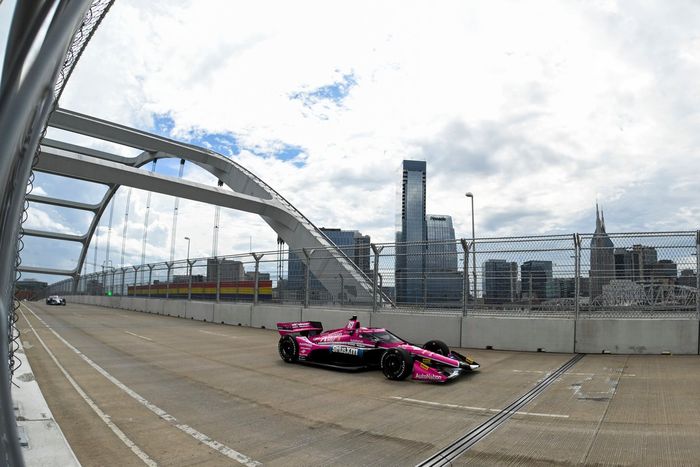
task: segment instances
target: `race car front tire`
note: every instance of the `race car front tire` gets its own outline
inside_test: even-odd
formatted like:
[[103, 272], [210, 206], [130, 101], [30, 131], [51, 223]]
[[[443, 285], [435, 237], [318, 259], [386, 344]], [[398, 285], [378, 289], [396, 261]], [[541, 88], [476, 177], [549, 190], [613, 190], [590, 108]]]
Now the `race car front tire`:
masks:
[[449, 347], [443, 341], [437, 340], [432, 340], [423, 345], [423, 349], [445, 356], [449, 356], [450, 352]]
[[392, 380], [403, 380], [413, 371], [412, 359], [409, 353], [405, 350], [401, 348], [394, 348], [386, 351], [381, 359], [381, 369], [386, 378]]
[[298, 361], [299, 353], [299, 347], [297, 342], [294, 336], [286, 335], [279, 339], [278, 345], [278, 349], [280, 356], [285, 362], [289, 363], [293, 363]]

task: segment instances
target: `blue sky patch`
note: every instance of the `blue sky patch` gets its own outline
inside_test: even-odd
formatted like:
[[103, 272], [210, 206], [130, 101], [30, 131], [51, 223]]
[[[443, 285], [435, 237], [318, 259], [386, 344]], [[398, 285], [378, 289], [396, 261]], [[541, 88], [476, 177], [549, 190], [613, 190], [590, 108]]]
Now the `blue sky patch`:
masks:
[[338, 105], [347, 97], [353, 87], [357, 85], [357, 81], [353, 73], [342, 74], [341, 79], [331, 84], [308, 91], [300, 91], [290, 95], [290, 98], [300, 100], [307, 108], [321, 101], [330, 101]]
[[[164, 114], [154, 114], [152, 131], [161, 136], [208, 149], [228, 157], [238, 156], [243, 149], [261, 157], [273, 157], [285, 161], [290, 161], [299, 167], [305, 165], [304, 160], [295, 160], [304, 150], [301, 146], [289, 145], [282, 142], [276, 142], [279, 148], [273, 152], [265, 152], [256, 147], [246, 147], [241, 145], [235, 135], [229, 132], [221, 133], [212, 133], [196, 129], [188, 131], [185, 136], [174, 134], [175, 123], [170, 113]], [[158, 164], [158, 172], [171, 175], [171, 171], [177, 172], [177, 168], [170, 169], [170, 164]], [[167, 167], [164, 173], [161, 169], [161, 165]]]

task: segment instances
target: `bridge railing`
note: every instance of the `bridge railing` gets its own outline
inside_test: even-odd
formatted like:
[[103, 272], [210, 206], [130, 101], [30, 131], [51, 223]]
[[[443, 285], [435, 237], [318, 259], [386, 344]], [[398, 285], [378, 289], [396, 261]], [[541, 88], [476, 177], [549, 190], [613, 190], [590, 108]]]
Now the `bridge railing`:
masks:
[[[698, 231], [615, 233], [601, 237], [591, 234], [504, 237], [432, 242], [341, 245], [337, 247], [372, 281], [374, 294], [371, 300], [345, 284], [342, 274], [327, 277], [309, 272], [308, 263], [320, 260], [331, 251], [278, 250], [205, 258], [197, 258], [103, 269], [81, 276], [75, 284], [77, 294], [128, 296], [151, 298], [213, 300], [221, 302], [261, 302], [307, 306], [348, 306], [383, 311], [521, 317], [617, 318], [683, 318], [699, 316], [698, 285]], [[71, 293], [74, 282], [70, 279], [51, 285], [50, 292]], [[337, 283], [331, 294], [324, 286]]]

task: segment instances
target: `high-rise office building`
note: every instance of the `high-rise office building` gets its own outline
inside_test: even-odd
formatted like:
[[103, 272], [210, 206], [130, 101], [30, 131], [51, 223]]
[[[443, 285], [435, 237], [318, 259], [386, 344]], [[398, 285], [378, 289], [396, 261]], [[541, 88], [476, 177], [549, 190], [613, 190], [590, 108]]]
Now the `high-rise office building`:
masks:
[[521, 266], [521, 294], [523, 299], [528, 300], [533, 300], [542, 301], [550, 298], [553, 274], [552, 261], [526, 261]]
[[424, 277], [426, 271], [425, 266], [425, 243], [427, 239], [426, 210], [426, 161], [404, 160], [402, 164], [402, 174], [400, 194], [400, 208], [397, 219], [395, 275], [396, 287], [396, 302], [401, 303], [423, 303], [426, 293]]
[[613, 242], [606, 233], [605, 226], [604, 217], [602, 213], [599, 214], [598, 206], [596, 203], [596, 229], [591, 240], [590, 249], [590, 269], [589, 273], [590, 281], [590, 295], [592, 299], [602, 294], [604, 285], [608, 284], [611, 280], [615, 278], [617, 273]]
[[652, 280], [653, 272], [658, 259], [658, 255], [655, 248], [638, 244], [631, 247], [633, 248], [617, 248], [614, 250], [615, 270], [615, 279], [629, 280], [637, 282], [648, 282]]
[[484, 303], [491, 304], [498, 304], [515, 301], [518, 276], [518, 267], [517, 263], [499, 259], [490, 259], [483, 263], [482, 268], [482, 286]]
[[[337, 228], [326, 228], [322, 227], [320, 229], [332, 243], [336, 246], [371, 279], [370, 258], [370, 236], [364, 235], [358, 231], [344, 230]], [[299, 255], [294, 252], [290, 252], [288, 258], [288, 280], [286, 286], [286, 291], [303, 291], [305, 284], [306, 264]], [[326, 292], [320, 281], [311, 273], [309, 281], [309, 288], [313, 298], [323, 298], [320, 296]]]
[[451, 216], [447, 215], [439, 215], [427, 214], [426, 219], [427, 239], [428, 243], [425, 257], [426, 303], [436, 305], [456, 305], [460, 303], [463, 287], [462, 277], [458, 270], [458, 260], [454, 228]]

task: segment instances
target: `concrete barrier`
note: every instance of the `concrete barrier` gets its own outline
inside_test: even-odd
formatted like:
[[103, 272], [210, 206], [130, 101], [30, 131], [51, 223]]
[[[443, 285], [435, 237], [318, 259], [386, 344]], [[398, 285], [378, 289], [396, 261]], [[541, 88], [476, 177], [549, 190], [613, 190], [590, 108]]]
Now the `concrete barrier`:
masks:
[[574, 351], [574, 337], [575, 321], [571, 319], [543, 318], [474, 317], [473, 317], [465, 317], [462, 323], [462, 346], [473, 348], [490, 348], [502, 350], [535, 351], [557, 352], [570, 353]]
[[192, 319], [201, 321], [212, 322], [214, 317], [214, 302], [198, 302], [192, 301], [187, 304], [185, 311], [185, 318]]
[[214, 309], [213, 322], [217, 323], [233, 325], [250, 326], [251, 312], [252, 304], [244, 303], [221, 303], [217, 304], [214, 304]]
[[158, 314], [163, 314], [164, 304], [164, 299], [154, 299], [152, 298], [147, 300], [146, 305], [147, 309], [145, 310], [149, 313]]
[[417, 345], [421, 345], [430, 340], [436, 339], [444, 341], [448, 346], [455, 347], [461, 346], [461, 325], [462, 317], [453, 315], [441, 315], [410, 313], [399, 313], [380, 312], [371, 315], [371, 326], [385, 328], [402, 338], [407, 340]]
[[277, 322], [283, 322], [298, 321], [302, 320], [302, 308], [299, 306], [289, 306], [264, 304], [252, 308], [251, 326], [259, 328], [276, 329]]
[[267, 303], [254, 306], [250, 303], [236, 303], [137, 298], [133, 297], [67, 296], [68, 302], [141, 311], [226, 324], [275, 329], [277, 322], [294, 321], [320, 321], [326, 330], [343, 327], [352, 315], [357, 315], [362, 325], [386, 328], [403, 338], [420, 345], [431, 339], [441, 339], [451, 347], [488, 348], [506, 350], [527, 351], [599, 353], [604, 352], [623, 354], [658, 354], [667, 352], [675, 354], [698, 354], [700, 324], [698, 320], [648, 319], [590, 319], [538, 318], [490, 317], [381, 312], [377, 313], [346, 308], [303, 308], [298, 305], [275, 305]]
[[366, 311], [347, 309], [306, 308], [302, 308], [301, 313], [302, 321], [320, 321], [323, 325], [324, 330], [336, 329], [345, 327], [349, 318], [355, 315], [363, 326], [369, 326], [371, 313]]
[[163, 314], [170, 316], [185, 318], [186, 316], [186, 307], [189, 303], [185, 300], [164, 300], [163, 310]]
[[576, 341], [576, 351], [583, 353], [598, 353], [605, 352], [624, 354], [660, 354], [666, 352], [677, 354], [698, 354], [698, 320], [622, 319], [582, 319], [577, 322]]

